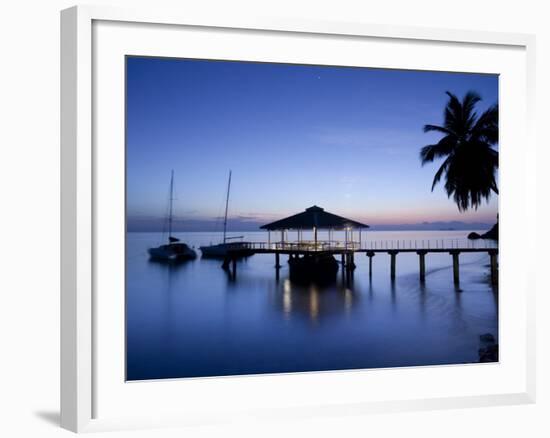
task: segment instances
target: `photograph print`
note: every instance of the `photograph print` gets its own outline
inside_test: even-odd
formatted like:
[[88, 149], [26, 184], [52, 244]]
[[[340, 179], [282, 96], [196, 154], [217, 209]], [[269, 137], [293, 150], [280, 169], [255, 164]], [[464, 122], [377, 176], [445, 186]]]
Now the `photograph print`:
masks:
[[494, 363], [499, 361], [498, 290], [498, 136], [499, 75], [332, 66], [130, 56], [126, 57], [126, 220], [125, 287], [126, 379], [130, 381], [183, 378]]

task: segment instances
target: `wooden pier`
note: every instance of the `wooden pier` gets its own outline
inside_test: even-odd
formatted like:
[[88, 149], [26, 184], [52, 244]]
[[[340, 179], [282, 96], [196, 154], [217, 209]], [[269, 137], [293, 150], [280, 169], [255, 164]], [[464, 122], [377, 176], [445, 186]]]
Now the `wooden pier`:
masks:
[[275, 254], [275, 267], [277, 271], [281, 268], [280, 255], [286, 255], [294, 257], [317, 254], [328, 254], [340, 259], [342, 268], [347, 272], [352, 271], [356, 268], [355, 257], [363, 253], [369, 258], [369, 277], [372, 277], [373, 265], [373, 258], [378, 254], [388, 254], [390, 258], [390, 279], [395, 280], [397, 267], [397, 259], [399, 254], [413, 253], [419, 256], [419, 280], [424, 283], [426, 275], [426, 254], [445, 253], [451, 255], [453, 270], [453, 282], [458, 285], [460, 281], [460, 254], [467, 253], [487, 253], [490, 257], [490, 271], [492, 284], [496, 285], [498, 281], [498, 247], [492, 244], [482, 247], [471, 244], [461, 245], [460, 241], [438, 242], [435, 246], [434, 242], [409, 242], [409, 247], [404, 241], [366, 242], [362, 245], [358, 242], [316, 241], [308, 242], [302, 241], [300, 242], [253, 242], [241, 244], [239, 248], [229, 251], [224, 263], [225, 268], [231, 266], [234, 275], [236, 275], [237, 259], [242, 257], [242, 252], [246, 251], [253, 254]]
[[[267, 231], [267, 242], [241, 242], [229, 248], [223, 264], [224, 269], [232, 269], [232, 277], [236, 279], [237, 259], [246, 254], [274, 254], [277, 279], [281, 268], [280, 255], [288, 255], [290, 259], [296, 257], [317, 257], [317, 261], [326, 260], [326, 256], [339, 257], [342, 269], [350, 278], [356, 266], [355, 261], [356, 255], [365, 254], [369, 259], [369, 277], [372, 277], [374, 255], [387, 253], [390, 257], [390, 276], [393, 282], [396, 276], [398, 254], [415, 253], [419, 258], [419, 280], [424, 283], [426, 275], [426, 255], [433, 253], [447, 253], [452, 257], [454, 283], [458, 284], [460, 280], [460, 253], [488, 253], [490, 258], [492, 284], [498, 284], [498, 246], [494, 243], [486, 240], [481, 243], [468, 240], [419, 240], [367, 241], [362, 238], [369, 225], [328, 212], [315, 204], [301, 212], [259, 227]], [[334, 240], [334, 232], [343, 233], [343, 240]], [[280, 241], [272, 241], [272, 231], [280, 235]], [[289, 241], [289, 232], [295, 233], [296, 241]], [[304, 240], [304, 234], [309, 232], [313, 240]], [[327, 236], [326, 240], [319, 239], [321, 232]], [[321, 266], [318, 272], [323, 272]]]

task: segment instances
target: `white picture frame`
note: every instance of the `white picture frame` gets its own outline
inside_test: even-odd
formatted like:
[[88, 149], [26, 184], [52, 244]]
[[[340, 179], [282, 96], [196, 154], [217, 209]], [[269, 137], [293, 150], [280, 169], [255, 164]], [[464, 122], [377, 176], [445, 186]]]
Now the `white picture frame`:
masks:
[[[512, 232], [523, 222], [523, 244], [534, 246], [536, 233], [534, 213], [513, 207], [520, 200], [534, 207], [535, 170], [533, 137], [534, 85], [534, 37], [530, 35], [378, 25], [359, 23], [321, 22], [293, 19], [247, 17], [236, 12], [232, 17], [197, 16], [191, 11], [134, 10], [96, 6], [77, 6], [61, 12], [61, 251], [61, 426], [75, 432], [207, 423], [242, 418], [291, 418], [314, 415], [333, 415], [510, 404], [531, 403], [535, 400], [534, 317], [535, 276], [528, 259], [516, 260], [512, 250], [519, 244]], [[195, 411], [184, 405], [134, 406], [130, 399], [160, 397], [163, 392], [169, 402], [182, 389], [182, 382], [149, 382], [142, 386], [120, 382], [120, 389], [110, 393], [109, 384], [117, 375], [109, 375], [107, 358], [120, 364], [125, 358], [96, 354], [104, 347], [110, 354], [122, 348], [120, 342], [108, 350], [101, 329], [102, 312], [109, 304], [118, 308], [114, 318], [121, 315], [120, 301], [97, 300], [98, 287], [116, 279], [101, 269], [102, 260], [98, 234], [117, 233], [116, 227], [105, 232], [97, 205], [103, 201], [102, 180], [119, 172], [116, 162], [109, 163], [95, 153], [98, 137], [104, 145], [102, 134], [109, 128], [96, 129], [102, 118], [101, 96], [96, 94], [103, 70], [94, 64], [105, 48], [105, 38], [112, 38], [111, 57], [125, 52], [124, 44], [117, 44], [117, 25], [131, 25], [134, 36], [143, 31], [136, 27], [149, 25], [152, 33], [169, 32], [179, 28], [200, 31], [201, 35], [230, 30], [238, 34], [234, 41], [252, 41], [268, 32], [270, 38], [337, 38], [341, 41], [383, 41], [388, 44], [436, 46], [454, 45], [464, 52], [479, 49], [502, 52], [504, 66], [508, 51], [513, 61], [513, 80], [525, 80], [508, 100], [521, 117], [516, 119], [517, 129], [506, 129], [502, 136], [521, 141], [523, 157], [511, 149], [503, 155], [501, 225], [503, 255], [501, 279], [513, 285], [517, 296], [501, 291], [501, 303], [505, 327], [512, 315], [518, 323], [514, 337], [509, 343], [515, 345], [514, 358], [504, 352], [500, 368], [457, 366], [453, 368], [430, 367], [390, 370], [394, 382], [430, 378], [448, 380], [451, 373], [456, 373], [457, 385], [471, 377], [459, 377], [459, 368], [482, 381], [494, 380], [477, 392], [466, 389], [446, 393], [445, 388], [420, 397], [417, 392], [397, 390], [371, 397], [351, 392], [359, 380], [367, 379], [371, 388], [383, 377], [373, 373], [347, 372], [298, 374], [289, 376], [240, 377], [217, 379], [192, 379], [185, 384], [186, 395], [198, 391], [222, 395], [242, 390], [244, 394], [256, 394], [280, 387], [301, 385], [305, 396], [293, 404], [286, 401], [284, 394], [274, 394], [269, 403], [255, 405], [237, 400], [235, 410], [224, 410], [223, 403], [208, 408], [197, 403]], [[99, 394], [107, 394], [114, 400], [108, 415], [99, 414], [104, 408]], [[316, 385], [322, 385], [330, 397], [306, 394]], [[413, 68], [416, 61], [409, 63], [404, 56], [392, 68]], [[470, 59], [471, 70], [484, 71], [482, 59]], [[107, 23], [106, 32], [93, 30], [98, 23]], [[109, 85], [119, 92], [122, 77]], [[499, 387], [499, 379], [510, 379], [511, 385]], [[121, 110], [119, 96], [113, 98], [113, 106]], [[456, 70], [467, 64], [462, 60], [456, 60]], [[166, 55], [171, 49], [167, 46], [158, 55]], [[505, 110], [502, 119], [503, 127], [508, 119]], [[204, 44], [205, 57], [212, 56]], [[156, 49], [153, 43], [143, 53]], [[501, 375], [499, 370], [506, 369], [509, 363], [511, 368]], [[114, 153], [114, 160], [120, 159], [119, 151]]]

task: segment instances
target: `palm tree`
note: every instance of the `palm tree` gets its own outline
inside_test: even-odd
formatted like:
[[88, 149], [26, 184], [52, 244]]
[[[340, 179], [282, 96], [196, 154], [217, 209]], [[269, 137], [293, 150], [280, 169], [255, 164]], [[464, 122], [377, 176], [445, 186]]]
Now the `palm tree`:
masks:
[[461, 101], [450, 92], [446, 93], [449, 97], [444, 113], [444, 126], [430, 125], [424, 125], [424, 132], [437, 132], [444, 135], [438, 143], [425, 146], [420, 150], [420, 158], [423, 165], [432, 162], [436, 159], [445, 158], [434, 177], [432, 187], [432, 192], [443, 176], [446, 178], [444, 187], [449, 198], [452, 197], [460, 212], [472, 208], [477, 209], [484, 198], [488, 202], [492, 192], [498, 194], [498, 189], [495, 178], [498, 168], [498, 152], [492, 147], [498, 143], [498, 105], [493, 105], [479, 116], [475, 109], [477, 103], [481, 101], [481, 97], [477, 93], [469, 91]]

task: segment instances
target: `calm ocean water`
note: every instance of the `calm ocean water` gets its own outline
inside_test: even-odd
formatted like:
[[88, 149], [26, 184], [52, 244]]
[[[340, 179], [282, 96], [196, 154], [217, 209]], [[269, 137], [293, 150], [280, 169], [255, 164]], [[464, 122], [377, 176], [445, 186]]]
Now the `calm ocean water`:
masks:
[[[198, 246], [221, 241], [221, 233], [175, 233], [184, 242], [197, 248], [199, 258], [173, 267], [149, 261], [146, 248], [162, 243], [161, 233], [127, 233], [127, 305], [127, 376], [129, 380], [388, 367], [466, 363], [477, 362], [481, 334], [490, 333], [498, 339], [498, 293], [489, 284], [488, 255], [480, 253], [460, 254], [460, 288], [453, 286], [451, 259], [450, 254], [428, 254], [426, 258], [427, 277], [424, 286], [418, 281], [418, 257], [414, 254], [398, 254], [397, 259], [397, 279], [391, 283], [389, 255], [377, 254], [373, 260], [373, 276], [369, 281], [367, 256], [356, 255], [356, 268], [352, 282], [346, 282], [339, 273], [335, 283], [323, 286], [295, 284], [289, 280], [286, 256], [282, 256], [283, 267], [277, 280], [274, 267], [274, 255], [255, 255], [239, 262], [235, 282], [222, 270], [220, 260], [201, 260]], [[380, 232], [372, 231], [363, 236], [363, 245], [399, 241], [400, 246], [414, 244], [435, 247], [442, 244], [464, 246], [473, 244], [465, 239], [467, 231], [420, 231]], [[247, 241], [266, 241], [266, 232], [243, 233]], [[486, 242], [477, 240], [475, 245], [485, 246]]]

